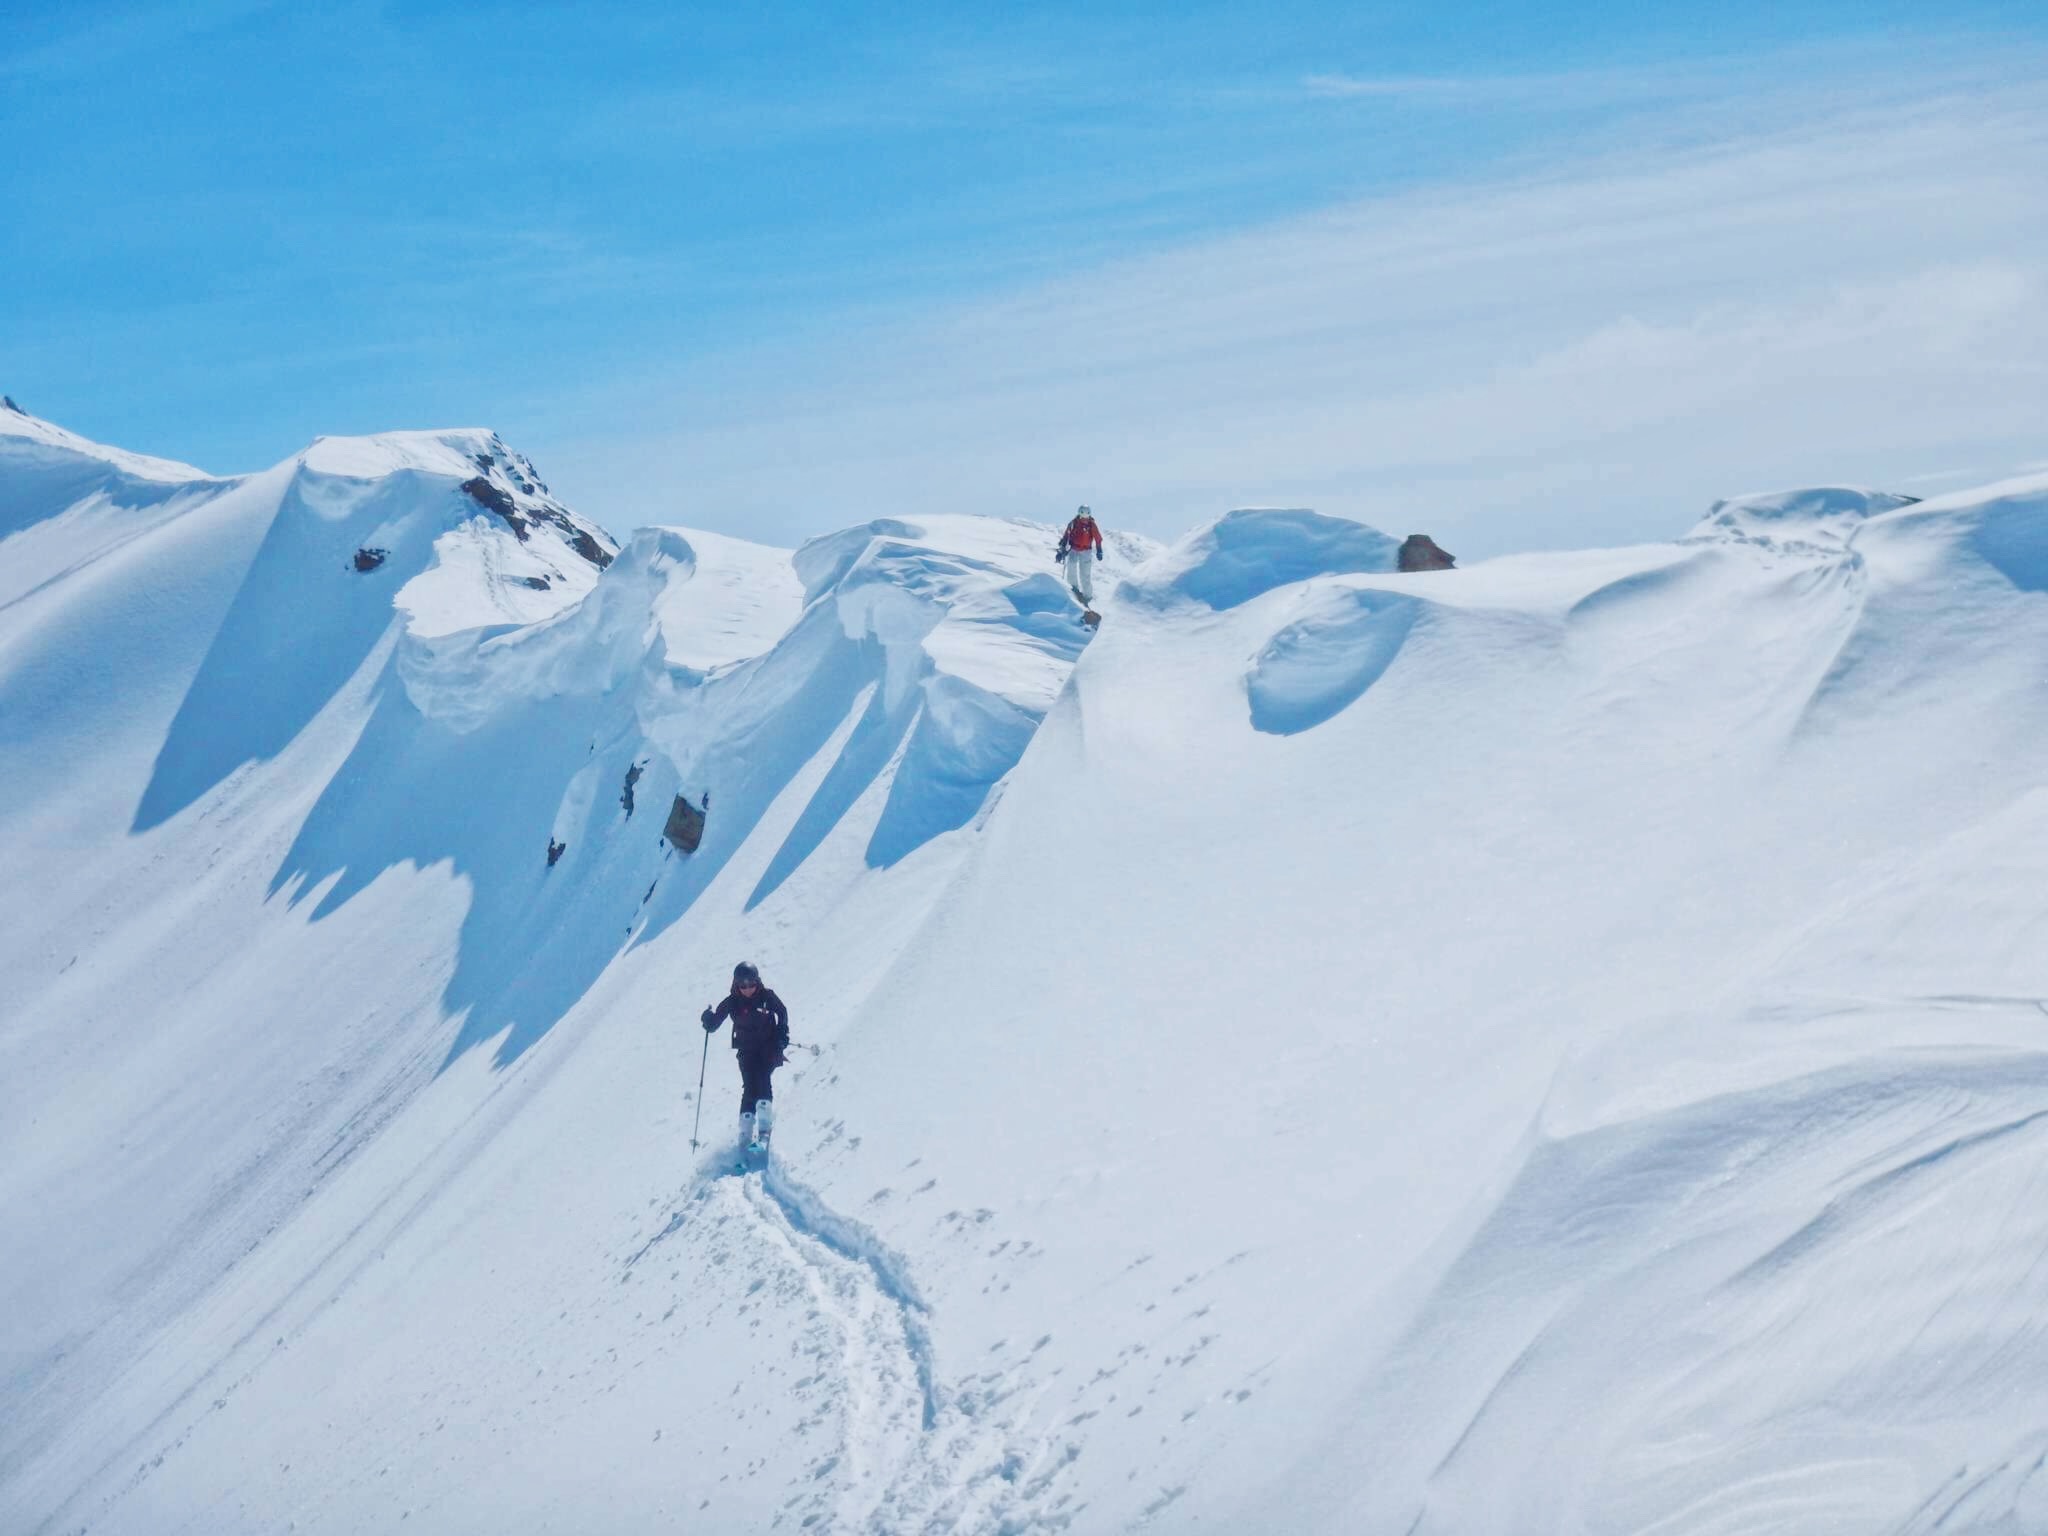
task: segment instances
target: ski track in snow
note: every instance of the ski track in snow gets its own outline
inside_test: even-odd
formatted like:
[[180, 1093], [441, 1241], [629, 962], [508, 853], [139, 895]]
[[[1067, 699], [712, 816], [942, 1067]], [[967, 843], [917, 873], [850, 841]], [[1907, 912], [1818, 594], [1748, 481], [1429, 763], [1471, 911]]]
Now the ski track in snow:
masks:
[[814, 1462], [810, 1487], [787, 1501], [773, 1523], [777, 1528], [899, 1536], [915, 1533], [986, 1532], [999, 1536], [1066, 1531], [1079, 1511], [1056, 1487], [1080, 1450], [1029, 1434], [1016, 1401], [1027, 1394], [999, 1369], [950, 1387], [941, 1382], [929, 1326], [930, 1313], [903, 1260], [870, 1229], [835, 1212], [812, 1190], [774, 1163], [764, 1172], [706, 1172], [694, 1193], [624, 1262], [628, 1269], [694, 1220], [741, 1220], [761, 1261], [796, 1279], [807, 1298], [805, 1347], [832, 1381], [825, 1395], [840, 1427], [835, 1450]]

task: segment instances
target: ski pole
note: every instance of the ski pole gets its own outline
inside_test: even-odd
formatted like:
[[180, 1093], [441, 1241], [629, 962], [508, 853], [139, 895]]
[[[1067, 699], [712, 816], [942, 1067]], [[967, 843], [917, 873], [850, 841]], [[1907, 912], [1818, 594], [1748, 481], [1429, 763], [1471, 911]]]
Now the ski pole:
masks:
[[693, 1153], [698, 1147], [698, 1130], [701, 1124], [702, 1101], [706, 1067], [708, 1063], [708, 1045], [711, 1033], [707, 1030], [704, 1034], [704, 1044], [702, 1056], [700, 1060], [700, 1079], [697, 1094], [696, 1114], [693, 1123], [691, 1146]]

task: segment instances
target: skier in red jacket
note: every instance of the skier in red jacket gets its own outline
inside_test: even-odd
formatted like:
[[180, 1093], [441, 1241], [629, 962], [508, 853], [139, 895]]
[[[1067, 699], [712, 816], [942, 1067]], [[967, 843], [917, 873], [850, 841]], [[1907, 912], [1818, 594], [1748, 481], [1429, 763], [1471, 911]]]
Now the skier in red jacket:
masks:
[[1083, 504], [1062, 534], [1056, 557], [1064, 566], [1068, 585], [1084, 608], [1092, 611], [1093, 591], [1092, 567], [1104, 557], [1103, 535], [1088, 506]]

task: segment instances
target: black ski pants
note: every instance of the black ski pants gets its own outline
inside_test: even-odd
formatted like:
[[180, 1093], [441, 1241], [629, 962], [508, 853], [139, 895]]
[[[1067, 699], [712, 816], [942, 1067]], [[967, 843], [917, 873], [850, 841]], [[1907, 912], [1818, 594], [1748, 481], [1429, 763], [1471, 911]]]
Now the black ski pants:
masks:
[[736, 1052], [743, 1081], [741, 1114], [752, 1114], [758, 1101], [773, 1099], [771, 1077], [781, 1053], [772, 1040], [759, 1045], [744, 1045]]

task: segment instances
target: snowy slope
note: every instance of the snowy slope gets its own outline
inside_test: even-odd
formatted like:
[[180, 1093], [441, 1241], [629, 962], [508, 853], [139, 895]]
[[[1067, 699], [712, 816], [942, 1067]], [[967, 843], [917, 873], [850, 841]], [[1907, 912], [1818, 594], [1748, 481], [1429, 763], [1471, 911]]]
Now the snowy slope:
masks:
[[221, 489], [221, 483], [192, 467], [103, 447], [22, 411], [10, 398], [0, 404], [0, 539], [5, 541], [7, 560], [0, 564], [0, 605], [9, 605], [45, 584], [76, 571]]
[[[93, 1388], [292, 1209], [308, 1183], [439, 1066], [442, 1014], [430, 990], [445, 965], [457, 892], [381, 892], [317, 934], [271, 897], [280, 862], [361, 722], [325, 707], [339, 697], [363, 709], [387, 676], [401, 624], [392, 596], [407, 579], [433, 574], [443, 551], [517, 536], [483, 529], [453, 464], [421, 464], [409, 443], [323, 444], [262, 474], [222, 481], [104, 449], [16, 412], [0, 419], [0, 475], [10, 512], [0, 607], [0, 819], [15, 859], [0, 949], [9, 983], [0, 1089], [0, 1135], [9, 1157], [5, 1229], [27, 1235], [0, 1270], [12, 1404], [9, 1464], [66, 1414], [68, 1386]], [[480, 577], [456, 594], [476, 614], [501, 611], [502, 583]], [[597, 570], [551, 528], [531, 540], [565, 570]], [[351, 555], [364, 545], [389, 546], [384, 565], [358, 572]]]
[[[0, 964], [27, 984], [0, 1024], [0, 1284], [7, 1351], [0, 1526], [30, 1530], [609, 1530], [2020, 1531], [2048, 1522], [2042, 1295], [2048, 836], [2048, 478], [1923, 502], [1843, 489], [1739, 498], [1675, 542], [1394, 575], [1394, 539], [1309, 512], [1235, 512], [1163, 552], [1118, 546], [1100, 634], [1086, 636], [1049, 560], [1054, 530], [964, 517], [865, 524], [783, 556], [680, 529], [642, 529], [571, 604], [508, 628], [488, 596], [405, 602], [446, 542], [447, 438], [225, 483], [131, 543], [0, 609], [0, 831], [31, 868], [0, 912]], [[717, 1039], [694, 1159], [696, 1014], [753, 957], [796, 1013], [772, 1171], [725, 1175], [737, 1076]], [[285, 515], [306, 475], [344, 479], [347, 531], [391, 526], [381, 608]], [[657, 838], [675, 792], [712, 797], [703, 847], [683, 858]]]

